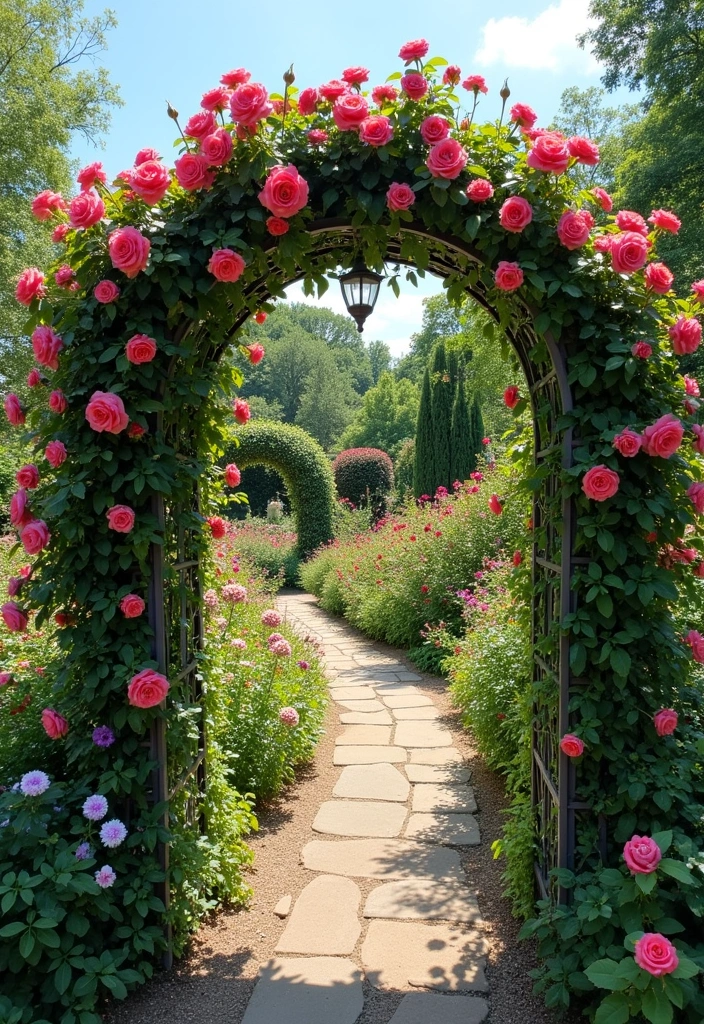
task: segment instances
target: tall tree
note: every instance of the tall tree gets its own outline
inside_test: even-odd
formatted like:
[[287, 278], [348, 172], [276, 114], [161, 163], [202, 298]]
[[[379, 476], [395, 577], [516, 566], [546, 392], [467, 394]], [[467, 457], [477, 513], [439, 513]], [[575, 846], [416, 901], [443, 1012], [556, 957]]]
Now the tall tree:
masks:
[[475, 451], [475, 458], [474, 465], [470, 471], [476, 468], [476, 454], [483, 450], [482, 442], [485, 435], [485, 429], [481, 410], [478, 398], [475, 393], [471, 406], [470, 413], [471, 433], [474, 439]]
[[376, 447], [395, 457], [405, 440], [414, 437], [419, 404], [419, 390], [416, 384], [406, 379], [396, 380], [391, 373], [386, 372], [381, 375], [378, 383], [366, 393], [352, 423], [346, 429], [340, 442], [343, 447]]
[[476, 467], [476, 460], [477, 444], [482, 442], [474, 434], [466, 394], [462, 367], [460, 364], [460, 373], [455, 385], [455, 391], [452, 409], [450, 436], [450, 478], [453, 484], [456, 480], [464, 481]]
[[450, 377], [447, 354], [444, 343], [440, 341], [434, 351], [431, 367], [432, 391], [433, 447], [433, 474], [436, 488], [441, 485], [449, 488], [452, 482], [450, 478], [450, 438], [454, 385]]
[[391, 353], [388, 345], [384, 342], [380, 340], [374, 340], [369, 343], [367, 348], [371, 369], [373, 384], [377, 384], [382, 374], [388, 371], [391, 365]]
[[400, 361], [396, 369], [397, 375], [407, 377], [413, 380], [420, 380], [435, 345], [438, 341], [455, 335], [460, 329], [460, 324], [457, 307], [449, 302], [446, 295], [442, 293], [423, 300], [423, 318], [421, 330], [411, 336], [409, 354]]
[[316, 355], [311, 369], [306, 379], [296, 416], [296, 423], [313, 435], [326, 450], [330, 450], [352, 418], [355, 406], [359, 401], [348, 380], [337, 368], [333, 355], [328, 348], [323, 347]]
[[413, 486], [416, 497], [434, 494], [434, 473], [433, 466], [434, 448], [432, 406], [432, 392], [429, 367], [426, 367], [423, 378], [416, 430], [414, 461]]

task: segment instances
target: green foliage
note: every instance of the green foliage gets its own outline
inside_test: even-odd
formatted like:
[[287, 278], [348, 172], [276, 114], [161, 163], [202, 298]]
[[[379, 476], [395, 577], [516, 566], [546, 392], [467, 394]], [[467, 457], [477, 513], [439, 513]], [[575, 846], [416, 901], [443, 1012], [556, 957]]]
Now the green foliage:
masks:
[[431, 412], [433, 423], [433, 455], [432, 462], [434, 487], [429, 493], [433, 496], [438, 486], [451, 487], [452, 481], [450, 474], [451, 456], [450, 446], [453, 393], [456, 388], [456, 381], [452, 379], [451, 368], [446, 357], [445, 346], [441, 341], [435, 348], [431, 364]]
[[345, 448], [366, 447], [379, 448], [394, 457], [406, 440], [414, 436], [418, 412], [419, 392], [417, 385], [405, 378], [397, 379], [388, 371], [384, 371], [375, 385], [366, 392], [354, 419], [343, 433], [340, 442]]
[[424, 373], [419, 406], [415, 439], [413, 486], [415, 496], [419, 498], [423, 495], [433, 496], [434, 492], [434, 438], [432, 408], [432, 388], [429, 369], [427, 367]]
[[233, 503], [228, 510], [228, 515], [234, 518], [243, 519], [250, 516], [261, 517], [265, 516], [268, 502], [278, 495], [287, 507], [286, 496], [286, 486], [282, 477], [277, 471], [263, 465], [253, 465], [242, 470], [239, 490], [247, 496], [247, 503]]
[[402, 501], [413, 495], [413, 480], [415, 457], [415, 449], [416, 443], [415, 438], [411, 438], [403, 444], [396, 459], [394, 466], [394, 474], [397, 491]]
[[333, 462], [333, 472], [338, 495], [356, 506], [368, 506], [373, 509], [377, 518], [383, 511], [386, 499], [393, 488], [394, 482], [393, 464], [387, 452], [373, 448], [352, 448], [341, 452]]
[[454, 399], [452, 406], [449, 438], [450, 442], [450, 466], [449, 478], [453, 483], [457, 480], [462, 481], [468, 478], [470, 473], [476, 469], [478, 452], [480, 451], [481, 441], [473, 431], [464, 385], [464, 373], [463, 366], [456, 382]]
[[246, 565], [255, 565], [257, 569], [272, 584], [296, 585], [300, 560], [297, 547], [297, 536], [292, 523], [285, 518], [280, 524], [269, 523], [264, 519], [248, 517], [245, 521], [238, 524], [232, 534], [235, 549]]
[[552, 126], [568, 137], [576, 135], [586, 137], [599, 146], [599, 162], [593, 165], [575, 165], [570, 172], [581, 188], [586, 189], [596, 186], [600, 186], [611, 192], [615, 188], [617, 171], [627, 154], [626, 131], [637, 122], [641, 115], [640, 107], [634, 104], [617, 107], [605, 106], [605, 89], [592, 86], [582, 90], [575, 86], [564, 90], [561, 96], [560, 105]]
[[334, 357], [330, 350], [324, 349], [315, 356], [309, 373], [305, 379], [295, 422], [314, 437], [326, 450], [330, 450], [336, 440], [352, 419], [354, 407], [358, 400], [347, 378], [337, 369]]

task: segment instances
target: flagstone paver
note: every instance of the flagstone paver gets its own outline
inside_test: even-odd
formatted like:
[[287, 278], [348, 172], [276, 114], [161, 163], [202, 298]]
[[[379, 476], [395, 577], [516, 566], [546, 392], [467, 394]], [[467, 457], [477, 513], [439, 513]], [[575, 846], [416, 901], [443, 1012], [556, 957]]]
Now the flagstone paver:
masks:
[[336, 739], [336, 745], [340, 746], [355, 745], [389, 745], [391, 737], [391, 728], [378, 725], [350, 725]]
[[372, 879], [422, 878], [436, 881], [455, 880], [464, 880], [458, 853], [445, 847], [397, 839], [357, 839], [336, 842], [313, 840], [304, 847], [301, 857], [305, 867], [311, 870]]
[[312, 825], [314, 832], [344, 836], [371, 837], [398, 837], [405, 820], [407, 811], [406, 807], [392, 803], [365, 801], [336, 800], [323, 803], [320, 808]]
[[264, 965], [241, 1024], [331, 1024], [354, 1024], [363, 1008], [362, 972], [350, 959], [337, 957], [301, 957], [288, 959], [273, 959]]
[[365, 903], [364, 916], [368, 918], [417, 919], [428, 919], [477, 923], [482, 922], [477, 899], [468, 893], [466, 884], [457, 882], [444, 882], [433, 879], [413, 878], [389, 882], [372, 890]]
[[396, 745], [408, 747], [439, 747], [452, 746], [452, 737], [449, 730], [438, 725], [434, 722], [401, 722], [396, 726], [395, 737]]
[[418, 749], [410, 751], [410, 763], [415, 764], [438, 765], [463, 764], [463, 759], [461, 753], [454, 746], [449, 748], [431, 749]]
[[412, 807], [412, 812], [434, 812], [449, 811], [471, 813], [477, 812], [477, 805], [472, 788], [464, 785], [429, 783], [415, 785], [413, 790]]
[[322, 875], [313, 879], [303, 890], [297, 899], [285, 929], [275, 948], [275, 952], [332, 955], [348, 954], [353, 951], [361, 932], [358, 912], [361, 896], [359, 888], [351, 879], [337, 875]]
[[388, 1024], [482, 1024], [489, 1012], [489, 1004], [482, 997], [453, 996], [425, 993], [410, 993], [405, 996]]
[[393, 717], [396, 721], [426, 721], [437, 720], [440, 716], [438, 709], [432, 705], [427, 706], [405, 707], [392, 709]]
[[394, 746], [376, 745], [378, 746], [336, 746], [333, 757], [333, 764], [337, 766], [356, 764], [365, 764], [386, 762], [391, 763], [405, 763], [408, 758], [407, 749]]
[[384, 800], [406, 803], [409, 795], [410, 784], [403, 774], [391, 764], [385, 763], [350, 766], [345, 767], [333, 791], [333, 796], [345, 799]]
[[361, 953], [367, 979], [375, 988], [403, 990], [410, 986], [454, 991], [469, 990], [488, 992], [488, 985], [484, 974], [486, 941], [479, 931], [469, 926], [374, 920], [370, 923]]
[[371, 693], [369, 688], [360, 686], [341, 686], [332, 688], [329, 691], [332, 699], [338, 701], [364, 699], [374, 699], [374, 693], [372, 689]]
[[470, 778], [470, 773], [469, 769], [457, 764], [438, 765], [420, 764], [412, 764], [405, 765], [405, 771], [410, 783], [439, 783], [460, 784], [468, 782]]
[[341, 704], [346, 709], [350, 711], [356, 711], [366, 713], [381, 711], [385, 710], [384, 705], [379, 701], [375, 699], [372, 695], [369, 699], [338, 700], [337, 703]]
[[480, 841], [479, 827], [475, 818], [470, 814], [436, 812], [432, 813], [416, 813], [411, 815], [405, 829], [404, 836], [422, 841], [454, 845], [478, 845]]
[[396, 692], [392, 691], [388, 693], [377, 688], [376, 692], [381, 698], [386, 706], [392, 709], [427, 707], [434, 707], [432, 700], [428, 697], [417, 693], [400, 694]]
[[343, 724], [374, 725], [393, 725], [393, 720], [389, 712], [385, 710], [379, 711], [348, 711], [340, 714], [340, 720]]

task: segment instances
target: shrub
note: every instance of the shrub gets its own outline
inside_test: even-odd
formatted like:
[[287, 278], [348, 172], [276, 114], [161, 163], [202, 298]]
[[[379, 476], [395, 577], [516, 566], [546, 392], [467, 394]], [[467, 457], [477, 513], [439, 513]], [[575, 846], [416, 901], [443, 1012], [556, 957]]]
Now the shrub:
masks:
[[272, 586], [295, 585], [297, 581], [300, 561], [297, 548], [297, 536], [289, 519], [279, 523], [271, 523], [264, 519], [257, 519], [249, 517], [241, 523], [233, 523], [230, 539], [231, 547], [235, 557], [239, 557], [249, 566], [255, 566], [270, 581]]
[[[268, 502], [278, 494], [287, 509], [288, 504], [285, 484], [280, 474], [269, 467], [262, 465], [252, 465], [243, 469], [241, 475], [241, 482], [238, 489], [247, 496], [247, 502], [233, 503], [228, 509], [227, 513], [230, 518], [243, 519], [249, 516], [261, 517], [265, 515]], [[232, 461], [237, 462], [238, 456], [234, 451]]]
[[352, 448], [341, 452], [333, 461], [333, 472], [339, 496], [358, 506], [370, 504], [380, 514], [384, 506], [384, 500], [393, 488], [394, 479], [392, 462], [387, 453], [379, 449], [369, 448]]
[[394, 465], [395, 481], [398, 494], [402, 500], [409, 496], [413, 490], [413, 479], [415, 455], [415, 439], [411, 438], [405, 442], [401, 448]]

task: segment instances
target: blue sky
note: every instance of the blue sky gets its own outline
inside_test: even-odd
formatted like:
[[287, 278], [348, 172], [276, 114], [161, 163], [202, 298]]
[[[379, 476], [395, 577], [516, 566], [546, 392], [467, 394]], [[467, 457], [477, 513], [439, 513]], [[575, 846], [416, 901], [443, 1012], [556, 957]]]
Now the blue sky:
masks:
[[[280, 91], [284, 72], [293, 61], [298, 88], [319, 84], [335, 77], [347, 66], [361, 64], [371, 69], [371, 84], [376, 84], [401, 67], [397, 55], [400, 44], [421, 36], [431, 41], [431, 55], [442, 55], [466, 73], [484, 73], [490, 90], [479, 111], [488, 119], [497, 116], [501, 101], [497, 93], [508, 76], [512, 102], [525, 101], [537, 110], [540, 124], [548, 124], [559, 105], [560, 95], [567, 86], [599, 85], [599, 68], [591, 55], [579, 49], [574, 38], [588, 25], [588, 0], [506, 0], [490, 15], [491, 7], [477, 0], [446, 0], [442, 5], [412, 0], [393, 5], [371, 0], [333, 6], [326, 0], [246, 2], [235, 0], [115, 0], [111, 3], [86, 0], [85, 13], [91, 15], [110, 5], [118, 18], [118, 27], [109, 33], [109, 49], [100, 58], [120, 87], [124, 106], [116, 111], [102, 152], [77, 141], [73, 155], [82, 163], [101, 158], [110, 177], [131, 164], [138, 149], [153, 145], [169, 163], [173, 160], [175, 131], [166, 114], [166, 99], [180, 112], [182, 125], [199, 107], [201, 93], [217, 84], [223, 72], [243, 65], [272, 91]], [[423, 296], [441, 290], [438, 281], [429, 278], [420, 290], [405, 284], [399, 301], [385, 288], [365, 334], [387, 340], [396, 356], [407, 347], [409, 335], [420, 326]], [[324, 303], [336, 309], [342, 302], [329, 290]]]

